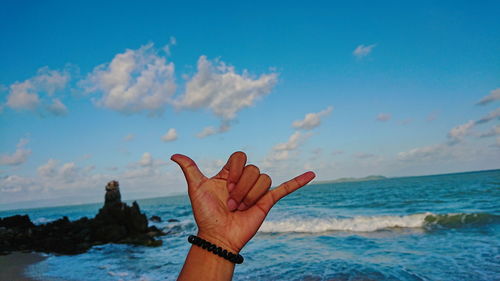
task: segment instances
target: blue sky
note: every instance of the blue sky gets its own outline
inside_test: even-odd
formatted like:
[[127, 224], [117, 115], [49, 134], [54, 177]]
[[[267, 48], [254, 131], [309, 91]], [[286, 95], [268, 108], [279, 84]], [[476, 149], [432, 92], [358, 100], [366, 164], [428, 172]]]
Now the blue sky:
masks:
[[0, 8], [0, 129], [0, 205], [7, 207], [90, 202], [100, 200], [107, 180], [119, 179], [125, 198], [151, 197], [186, 192], [178, 169], [168, 160], [172, 153], [184, 153], [196, 160], [207, 174], [214, 173], [234, 150], [244, 150], [252, 162], [271, 175], [276, 184], [304, 170], [314, 170], [320, 180], [349, 176], [359, 177], [373, 174], [404, 176], [499, 168], [500, 150], [500, 24], [498, 17], [500, 6], [497, 1], [420, 1], [413, 3], [359, 1], [351, 3], [312, 2], [196, 2], [168, 3], [164, 1], [100, 1], [8, 1]]

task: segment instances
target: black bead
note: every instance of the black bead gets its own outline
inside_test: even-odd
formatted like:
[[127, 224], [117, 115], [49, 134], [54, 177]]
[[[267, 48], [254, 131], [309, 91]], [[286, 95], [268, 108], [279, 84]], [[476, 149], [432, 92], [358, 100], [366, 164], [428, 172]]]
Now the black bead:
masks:
[[244, 259], [241, 255], [232, 253], [214, 244], [199, 237], [194, 235], [190, 235], [189, 237], [188, 235], [188, 242], [194, 245], [198, 246], [223, 258], [237, 264], [241, 264], [244, 260]]
[[215, 248], [216, 250], [216, 246], [213, 244], [212, 244], [206, 249], [210, 252], [213, 252], [214, 250]]

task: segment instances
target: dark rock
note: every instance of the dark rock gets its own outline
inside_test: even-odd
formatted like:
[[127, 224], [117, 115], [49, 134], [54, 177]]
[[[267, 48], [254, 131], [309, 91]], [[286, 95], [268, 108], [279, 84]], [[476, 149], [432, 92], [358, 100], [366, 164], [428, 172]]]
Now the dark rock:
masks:
[[175, 219], [169, 219], [168, 222], [179, 222], [179, 220]]
[[40, 225], [34, 225], [28, 215], [17, 215], [0, 219], [0, 255], [15, 251], [36, 251], [61, 254], [76, 254], [85, 252], [93, 246], [109, 243], [122, 243], [147, 246], [160, 246], [163, 242], [154, 238], [166, 234], [154, 226], [148, 226], [148, 221], [146, 215], [141, 213], [139, 205], [134, 201], [131, 207], [121, 201], [121, 197], [119, 193], [118, 182], [112, 181], [106, 187], [105, 204], [94, 218], [83, 217], [75, 221], [70, 221], [66, 216], [55, 221]]
[[162, 219], [158, 216], [154, 215], [150, 217], [150, 220], [153, 222], [162, 222]]
[[11, 228], [25, 229], [27, 228], [34, 227], [34, 225], [29, 218], [29, 216], [25, 215], [14, 215], [16, 216], [7, 217], [0, 220], [0, 227]]

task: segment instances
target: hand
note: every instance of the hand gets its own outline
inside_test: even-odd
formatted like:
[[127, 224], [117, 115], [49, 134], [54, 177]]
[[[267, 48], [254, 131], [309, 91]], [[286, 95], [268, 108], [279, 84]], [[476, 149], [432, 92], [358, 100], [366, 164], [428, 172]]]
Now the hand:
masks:
[[198, 226], [198, 236], [237, 254], [243, 247], [255, 234], [273, 205], [282, 198], [310, 182], [316, 175], [312, 172], [307, 172], [293, 179], [282, 184], [273, 190], [269, 190], [271, 183], [270, 177], [265, 174], [261, 174], [259, 169], [253, 165], [246, 165], [247, 156], [242, 152], [235, 152], [230, 157], [228, 161], [219, 173], [212, 178], [208, 178], [200, 172], [195, 162], [187, 156], [176, 154], [171, 157], [181, 168], [185, 176], [188, 186], [188, 192], [191, 202], [195, 220]]

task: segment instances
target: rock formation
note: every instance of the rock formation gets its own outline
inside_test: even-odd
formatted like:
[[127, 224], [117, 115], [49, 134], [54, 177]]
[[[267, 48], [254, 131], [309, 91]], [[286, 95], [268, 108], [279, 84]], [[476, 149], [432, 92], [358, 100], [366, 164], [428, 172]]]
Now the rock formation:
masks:
[[84, 217], [72, 222], [66, 217], [41, 225], [34, 225], [27, 215], [17, 215], [0, 219], [0, 254], [6, 254], [12, 251], [37, 251], [49, 253], [68, 254], [74, 254], [83, 253], [95, 245], [110, 243], [120, 243], [150, 246], [158, 246], [162, 244], [161, 240], [154, 239], [155, 237], [166, 234], [154, 226], [148, 226], [147, 216], [141, 212], [137, 202], [133, 202], [131, 207], [121, 201], [118, 181], [110, 181], [106, 187], [105, 204], [94, 218]]

